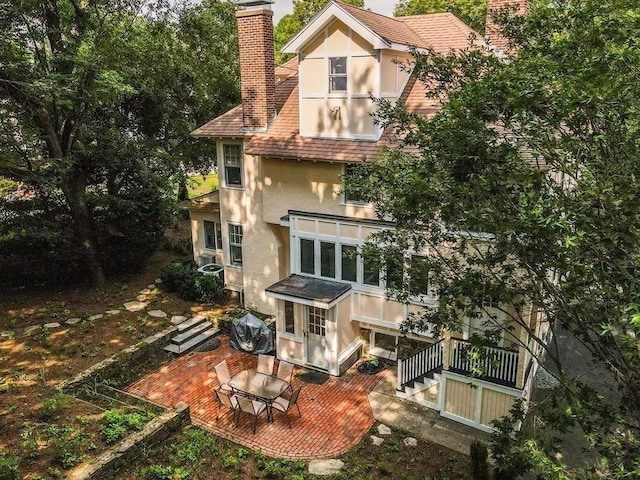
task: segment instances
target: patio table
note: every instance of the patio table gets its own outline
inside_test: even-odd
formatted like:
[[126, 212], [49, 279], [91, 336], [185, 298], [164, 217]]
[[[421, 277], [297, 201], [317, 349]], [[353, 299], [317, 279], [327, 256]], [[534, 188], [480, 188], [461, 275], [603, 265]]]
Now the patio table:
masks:
[[267, 405], [267, 412], [268, 420], [272, 420], [271, 406], [274, 400], [282, 394], [289, 387], [289, 383], [283, 380], [271, 375], [261, 373], [254, 370], [243, 370], [236, 374], [229, 380], [228, 384], [233, 390], [250, 397], [254, 397]]

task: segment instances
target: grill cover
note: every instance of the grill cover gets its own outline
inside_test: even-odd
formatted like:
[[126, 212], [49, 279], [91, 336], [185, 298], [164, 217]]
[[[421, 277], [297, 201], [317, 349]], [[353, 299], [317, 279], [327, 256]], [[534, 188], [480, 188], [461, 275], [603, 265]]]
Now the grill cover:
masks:
[[234, 322], [231, 329], [230, 340], [231, 346], [241, 351], [257, 354], [267, 354], [273, 352], [274, 348], [274, 342], [273, 333], [265, 323], [265, 322], [250, 313], [249, 313]]

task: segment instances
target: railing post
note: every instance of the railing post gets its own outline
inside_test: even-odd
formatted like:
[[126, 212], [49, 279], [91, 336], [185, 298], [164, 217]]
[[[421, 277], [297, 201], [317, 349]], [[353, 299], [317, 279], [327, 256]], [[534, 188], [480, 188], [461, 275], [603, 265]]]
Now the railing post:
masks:
[[396, 386], [396, 390], [398, 391], [402, 391], [403, 389], [401, 381], [402, 380], [403, 372], [403, 360], [400, 358], [398, 358], [397, 363], [397, 371]]

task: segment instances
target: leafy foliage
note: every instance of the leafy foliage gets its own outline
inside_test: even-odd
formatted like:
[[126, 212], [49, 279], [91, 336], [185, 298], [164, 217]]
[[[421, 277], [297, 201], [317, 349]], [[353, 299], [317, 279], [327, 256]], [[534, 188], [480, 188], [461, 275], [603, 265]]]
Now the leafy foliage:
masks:
[[[34, 1], [15, 2], [4, 0], [0, 2], [0, 109], [0, 175], [18, 184], [0, 208], [0, 249], [8, 265], [5, 281], [10, 279], [22, 260], [35, 270], [37, 280], [48, 275], [54, 280], [91, 277], [94, 284], [101, 284], [106, 274], [137, 268], [154, 248], [171, 218], [175, 190], [186, 168], [210, 167], [215, 158], [211, 144], [189, 140], [189, 132], [203, 121], [230, 108], [239, 98], [234, 5], [210, 1], [194, 7], [167, 7], [161, 2], [144, 2], [140, 0], [109, 0], [105, 2]], [[17, 276], [17, 280], [27, 282], [28, 276]]]
[[131, 412], [123, 412], [115, 410], [111, 410], [106, 412], [101, 421], [101, 426], [100, 431], [106, 443], [113, 444], [125, 436], [132, 431], [140, 431], [146, 424], [150, 420], [155, 416], [150, 412], [141, 412], [137, 411]]
[[396, 6], [394, 12], [394, 16], [405, 16], [449, 12], [455, 15], [478, 32], [484, 32], [487, 10], [487, 0], [402, 0]]
[[197, 267], [192, 260], [188, 260], [184, 263], [180, 262], [174, 262], [162, 268], [160, 276], [165, 286], [168, 290], [175, 291], [182, 299], [211, 303], [219, 300], [223, 296], [224, 288], [221, 279], [214, 275], [207, 275], [197, 272]]
[[[282, 17], [274, 29], [274, 36], [275, 56], [276, 64], [281, 64], [292, 58], [292, 54], [285, 54], [281, 51], [288, 41], [313, 19], [314, 16], [321, 11], [330, 0], [293, 0], [293, 12]], [[363, 8], [364, 6], [364, 0], [344, 0], [343, 3]]]
[[17, 459], [3, 455], [0, 455], [0, 477], [4, 480], [20, 480], [21, 477]]
[[[428, 87], [429, 95], [443, 105], [431, 119], [408, 113], [402, 104], [379, 101], [379, 123], [395, 128], [403, 144], [418, 148], [419, 155], [398, 149], [365, 164], [351, 183], [347, 178], [345, 188], [357, 190], [375, 205], [378, 217], [393, 219], [398, 226], [374, 239], [387, 247], [379, 254], [384, 267], [385, 254], [412, 249], [429, 252], [429, 281], [440, 298], [439, 308], [427, 310], [403, 324], [405, 331], [425, 330], [431, 322], [457, 332], [470, 319], [484, 317], [480, 348], [501, 338], [546, 360], [560, 385], [547, 399], [529, 411], [529, 416], [559, 434], [581, 426], [590, 445], [601, 454], [596, 464], [582, 471], [570, 469], [558, 461], [556, 434], [541, 436], [538, 429], [527, 430], [521, 445], [532, 463], [527, 464], [544, 478], [624, 478], [638, 474], [640, 398], [639, 295], [640, 174], [637, 153], [640, 142], [640, 45], [634, 33], [640, 26], [640, 16], [632, 1], [579, 2], [570, 0], [561, 2], [531, 2], [527, 17], [501, 16], [500, 20], [517, 53], [507, 61], [474, 49], [449, 55], [415, 53], [417, 77]], [[565, 347], [556, 341], [564, 331], [579, 342], [611, 376], [617, 388], [600, 390], [589, 376], [574, 377], [563, 361]], [[485, 315], [488, 304], [497, 305], [502, 317]], [[411, 288], [405, 281], [398, 288], [401, 295]]]

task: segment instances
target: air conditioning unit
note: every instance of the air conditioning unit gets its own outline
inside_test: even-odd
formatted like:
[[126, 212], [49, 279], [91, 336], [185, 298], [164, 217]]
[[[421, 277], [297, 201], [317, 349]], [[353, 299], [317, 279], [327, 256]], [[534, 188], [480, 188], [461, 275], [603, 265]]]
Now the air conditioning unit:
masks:
[[215, 260], [213, 256], [209, 255], [200, 255], [197, 262], [199, 267], [201, 267], [208, 264], [214, 263]]

